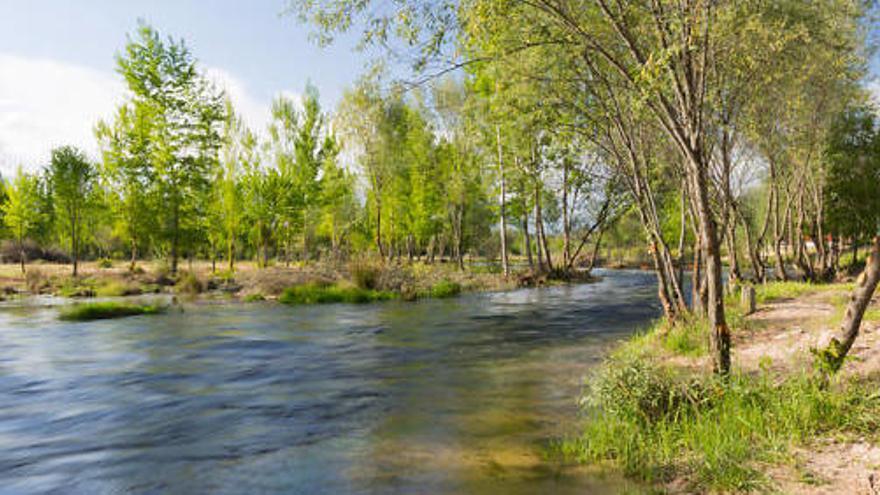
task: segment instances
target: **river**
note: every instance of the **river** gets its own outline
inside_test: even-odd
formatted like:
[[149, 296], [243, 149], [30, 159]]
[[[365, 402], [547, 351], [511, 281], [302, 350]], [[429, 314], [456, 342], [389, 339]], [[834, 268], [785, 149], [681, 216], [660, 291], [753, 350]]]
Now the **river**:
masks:
[[0, 493], [182, 493], [327, 493], [332, 494], [413, 493], [435, 494], [616, 493], [634, 488], [614, 475], [559, 464], [545, 456], [547, 442], [573, 432], [577, 417], [576, 397], [584, 377], [612, 344], [659, 314], [654, 274], [646, 271], [607, 271], [593, 284], [464, 295], [453, 299], [369, 304], [290, 307], [272, 303], [187, 305], [183, 312], [86, 323], [59, 322], [57, 307], [11, 305], [0, 309]]

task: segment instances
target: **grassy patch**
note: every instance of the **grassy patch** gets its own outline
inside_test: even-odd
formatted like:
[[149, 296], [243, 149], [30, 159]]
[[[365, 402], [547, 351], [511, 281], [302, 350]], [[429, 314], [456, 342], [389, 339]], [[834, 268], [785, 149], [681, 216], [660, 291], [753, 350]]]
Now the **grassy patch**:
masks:
[[60, 319], [70, 321], [88, 321], [101, 319], [118, 318], [122, 317], [146, 314], [154, 314], [162, 312], [164, 308], [153, 305], [144, 305], [111, 301], [112, 302], [98, 302], [81, 304], [77, 304], [63, 309], [59, 315]]
[[665, 324], [665, 334], [660, 339], [662, 346], [667, 350], [675, 354], [694, 357], [704, 355], [707, 350], [707, 344], [709, 336], [707, 320], [694, 316], [688, 316], [683, 319], [672, 324]]
[[104, 284], [97, 287], [95, 291], [98, 296], [103, 297], [117, 297], [134, 295], [138, 295], [142, 293], [141, 288], [136, 285], [127, 283], [122, 281], [111, 280]]
[[795, 298], [810, 293], [822, 290], [825, 286], [804, 282], [796, 282], [791, 281], [787, 282], [772, 282], [765, 284], [755, 286], [756, 292], [756, 301], [760, 304], [785, 299]]
[[[785, 462], [790, 447], [805, 444], [819, 434], [839, 433], [870, 434], [880, 426], [880, 395], [875, 393], [876, 384], [851, 381], [836, 383], [827, 388], [820, 387], [806, 375], [791, 376], [781, 380], [768, 374], [750, 375], [733, 374], [725, 383], [711, 376], [697, 375], [658, 364], [658, 332], [654, 330], [634, 338], [618, 349], [591, 379], [583, 401], [589, 420], [580, 436], [560, 443], [559, 450], [567, 457], [588, 463], [609, 462], [621, 468], [627, 476], [654, 483], [663, 483], [678, 479], [686, 479], [692, 492], [766, 489], [766, 481], [758, 468], [761, 463]], [[682, 353], [695, 352], [688, 337], [675, 344], [662, 344]]]
[[461, 285], [458, 283], [446, 280], [442, 280], [431, 287], [430, 293], [430, 297], [437, 298], [447, 298], [456, 296], [460, 294], [462, 289]]
[[265, 297], [262, 294], [258, 293], [252, 293], [254, 294], [249, 294], [244, 297], [243, 300], [245, 302], [254, 302], [265, 301]]
[[376, 301], [393, 299], [397, 295], [391, 292], [364, 289], [357, 287], [345, 287], [333, 285], [305, 284], [285, 289], [279, 297], [279, 301], [286, 304], [315, 304], [338, 303], [366, 303]]

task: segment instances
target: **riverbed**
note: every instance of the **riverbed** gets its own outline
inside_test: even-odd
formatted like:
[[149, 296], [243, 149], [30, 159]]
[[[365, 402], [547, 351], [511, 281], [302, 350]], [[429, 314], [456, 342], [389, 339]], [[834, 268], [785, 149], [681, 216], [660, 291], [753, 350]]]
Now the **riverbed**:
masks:
[[455, 299], [292, 307], [271, 303], [185, 305], [181, 312], [84, 323], [58, 322], [58, 307], [12, 305], [0, 309], [0, 493], [249, 493], [423, 493], [427, 494], [616, 493], [634, 488], [614, 474], [564, 465], [546, 455], [547, 444], [577, 428], [577, 396], [584, 378], [613, 344], [660, 314], [654, 275], [648, 271], [600, 271], [599, 283], [465, 295]]

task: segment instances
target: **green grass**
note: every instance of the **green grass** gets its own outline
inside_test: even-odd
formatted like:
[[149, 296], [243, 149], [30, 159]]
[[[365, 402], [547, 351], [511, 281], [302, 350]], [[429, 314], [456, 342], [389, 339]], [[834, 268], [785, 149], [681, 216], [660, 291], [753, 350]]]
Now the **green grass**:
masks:
[[823, 290], [826, 286], [803, 282], [787, 281], [789, 282], [770, 282], [766, 284], [755, 286], [756, 292], [756, 303], [761, 304], [786, 299], [795, 298], [806, 294]]
[[433, 285], [430, 291], [430, 297], [437, 298], [447, 298], [456, 296], [460, 294], [463, 289], [459, 283], [443, 280]]
[[59, 316], [60, 319], [70, 321], [88, 321], [101, 319], [118, 318], [137, 315], [148, 314], [154, 314], [162, 312], [164, 308], [159, 306], [151, 305], [144, 305], [110, 301], [108, 302], [98, 302], [78, 304], [67, 307], [62, 310]]
[[256, 302], [265, 301], [265, 297], [262, 294], [258, 293], [254, 293], [252, 294], [246, 295], [243, 299], [244, 302]]
[[708, 331], [708, 326], [705, 319], [690, 315], [683, 319], [673, 324], [666, 325], [665, 331], [665, 335], [659, 338], [660, 343], [666, 350], [679, 355], [694, 357], [704, 355], [707, 350], [707, 344], [709, 336]]
[[396, 293], [355, 287], [344, 287], [333, 285], [305, 284], [285, 289], [279, 298], [280, 302], [293, 305], [302, 304], [352, 303], [365, 303], [396, 298]]
[[117, 297], [134, 295], [138, 295], [142, 293], [141, 287], [120, 281], [111, 280], [103, 285], [98, 286], [95, 290], [97, 296], [102, 297]]
[[670, 327], [661, 322], [653, 328], [630, 339], [617, 349], [588, 382], [588, 388], [582, 401], [588, 419], [580, 436], [559, 443], [557, 447], [564, 457], [586, 463], [610, 463], [622, 469], [627, 476], [651, 483], [661, 484], [676, 479], [687, 480], [689, 491], [745, 491], [768, 488], [759, 467], [763, 463], [782, 463], [790, 460], [790, 447], [806, 444], [819, 434], [874, 434], [880, 426], [880, 394], [876, 393], [877, 383], [840, 381], [824, 389], [807, 374], [781, 378], [762, 372], [756, 375], [733, 374], [727, 381], [659, 364], [665, 352], [688, 355], [700, 355], [706, 332], [698, 320]]

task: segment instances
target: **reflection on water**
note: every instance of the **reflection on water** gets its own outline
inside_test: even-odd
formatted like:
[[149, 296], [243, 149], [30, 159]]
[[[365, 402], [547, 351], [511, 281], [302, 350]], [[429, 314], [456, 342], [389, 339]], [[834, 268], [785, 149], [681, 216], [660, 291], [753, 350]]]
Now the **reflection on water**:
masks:
[[598, 284], [462, 296], [457, 299], [355, 306], [338, 305], [291, 308], [272, 304], [190, 307], [185, 312], [90, 323], [59, 323], [56, 308], [2, 309], [0, 322], [0, 493], [427, 493], [617, 493], [626, 487], [620, 480], [603, 478], [580, 468], [561, 467], [541, 456], [547, 440], [569, 432], [576, 415], [575, 399], [582, 376], [611, 343], [658, 314], [652, 274], [638, 272], [611, 272]]

